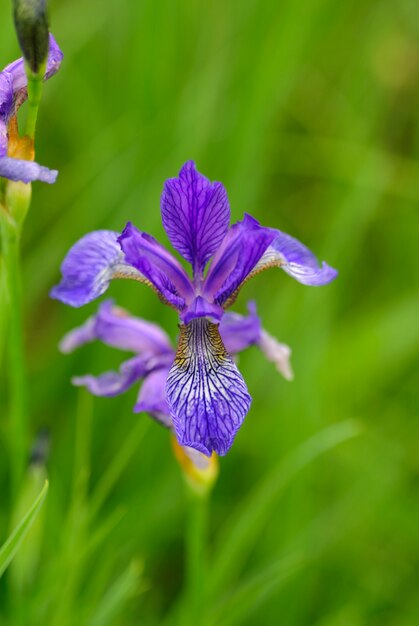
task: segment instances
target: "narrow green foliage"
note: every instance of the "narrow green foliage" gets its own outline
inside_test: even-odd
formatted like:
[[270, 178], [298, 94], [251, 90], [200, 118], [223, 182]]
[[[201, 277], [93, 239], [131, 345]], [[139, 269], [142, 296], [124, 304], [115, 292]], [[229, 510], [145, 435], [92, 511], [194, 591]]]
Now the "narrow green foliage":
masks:
[[0, 549], [0, 575], [1, 577], [15, 555], [41, 508], [48, 490], [48, 481], [45, 481], [45, 484], [41, 492], [25, 516]]
[[301, 444], [298, 448], [283, 459], [271, 471], [250, 493], [239, 506], [231, 521], [226, 524], [217, 546], [210, 581], [210, 590], [213, 595], [218, 593], [225, 588], [238, 573], [252, 550], [269, 516], [273, 503], [281, 492], [296, 474], [320, 456], [331, 450], [340, 444], [360, 434], [362, 426], [359, 422], [352, 420], [344, 422], [328, 427]]
[[128, 567], [114, 582], [105, 594], [93, 617], [89, 622], [88, 626], [113, 626], [126, 604], [133, 596], [141, 591], [141, 577], [143, 566], [141, 562], [133, 560]]

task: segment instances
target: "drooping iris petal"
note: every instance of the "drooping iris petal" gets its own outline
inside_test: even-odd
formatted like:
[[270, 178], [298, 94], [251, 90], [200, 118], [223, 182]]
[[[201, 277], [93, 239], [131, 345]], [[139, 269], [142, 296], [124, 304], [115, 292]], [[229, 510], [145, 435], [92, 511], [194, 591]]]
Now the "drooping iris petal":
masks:
[[212, 297], [219, 305], [224, 305], [226, 301], [233, 297], [236, 291], [255, 267], [276, 236], [276, 231], [260, 226], [259, 222], [246, 213], [244, 219], [231, 227], [214, 257], [208, 272], [203, 288], [203, 294], [209, 298]]
[[145, 412], [149, 413], [152, 417], [168, 428], [173, 429], [173, 424], [168, 403], [166, 397], [166, 384], [169, 371], [169, 366], [157, 369], [149, 373], [142, 384], [134, 410], [135, 413]]
[[287, 273], [301, 283], [306, 285], [315, 286], [325, 285], [335, 279], [338, 273], [335, 269], [329, 266], [324, 262], [320, 266], [314, 254], [305, 246], [296, 239], [285, 233], [276, 230], [277, 235], [260, 260], [254, 269], [252, 275], [270, 267], [280, 267]]
[[102, 295], [107, 289], [112, 278], [130, 278], [144, 282], [148, 281], [133, 267], [125, 262], [124, 255], [118, 243], [118, 233], [111, 231], [102, 230], [89, 233], [77, 242], [69, 251], [61, 266], [62, 278], [61, 283], [52, 289], [50, 296], [74, 307], [79, 307]]
[[60, 344], [61, 351], [67, 353], [88, 342], [99, 340], [109, 346], [139, 354], [161, 355], [174, 353], [169, 338], [160, 326], [133, 316], [123, 309], [114, 305], [113, 300], [105, 300], [100, 306], [97, 314], [88, 319], [83, 325], [73, 330], [64, 337]]
[[11, 158], [11, 157], [3, 156], [5, 157], [0, 157], [0, 177], [3, 177], [13, 181], [20, 181], [25, 183], [29, 183], [37, 180], [43, 182], [50, 184], [55, 183], [58, 174], [58, 170], [51, 170], [32, 161]]
[[254, 302], [248, 302], [249, 315], [245, 316], [235, 313], [229, 312], [224, 314], [219, 327], [220, 334], [226, 349], [229, 354], [236, 354], [249, 347], [258, 343], [261, 337], [262, 329], [260, 320], [256, 313], [256, 307]]
[[136, 268], [162, 295], [167, 302], [181, 311], [185, 305], [186, 300], [193, 297], [193, 288], [190, 280], [185, 271], [177, 260], [156, 240], [146, 233], [140, 231], [130, 223], [128, 223], [118, 240], [124, 253], [126, 262]]
[[220, 182], [210, 182], [207, 178], [197, 171], [193, 161], [188, 161], [181, 169], [178, 178], [167, 179], [161, 198], [161, 209], [163, 225], [173, 246], [187, 261], [191, 263], [196, 274], [200, 274], [206, 263], [217, 249], [227, 232], [230, 216], [230, 210], [226, 190]]
[[219, 333], [217, 325], [201, 318], [180, 327], [180, 336], [176, 356], [168, 377], [166, 390], [169, 405], [178, 441], [181, 445], [191, 447], [209, 456], [214, 451], [220, 455], [225, 455], [231, 446], [235, 436], [249, 409], [251, 401], [245, 382], [233, 361], [226, 351]]
[[113, 397], [122, 393], [129, 389], [133, 384], [142, 378], [147, 374], [149, 366], [149, 362], [141, 356], [136, 356], [122, 363], [118, 372], [107, 372], [96, 377], [91, 375], [72, 377], [72, 383], [77, 386], [84, 386], [95, 396]]

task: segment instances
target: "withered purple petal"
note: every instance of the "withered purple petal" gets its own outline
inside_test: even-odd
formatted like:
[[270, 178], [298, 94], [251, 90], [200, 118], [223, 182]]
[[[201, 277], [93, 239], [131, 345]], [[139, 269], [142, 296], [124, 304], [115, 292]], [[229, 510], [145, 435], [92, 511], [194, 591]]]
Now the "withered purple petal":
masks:
[[258, 345], [260, 349], [268, 360], [275, 364], [278, 372], [287, 380], [293, 380], [293, 371], [290, 363], [291, 351], [288, 345], [278, 342], [278, 340], [263, 329], [262, 330]]
[[168, 179], [165, 184], [161, 199], [161, 209], [163, 225], [173, 246], [187, 261], [191, 263], [196, 274], [200, 274], [206, 263], [215, 252], [227, 232], [230, 216], [230, 210], [226, 190], [220, 182], [210, 182], [207, 178], [197, 171], [193, 161], [187, 161], [180, 171], [178, 178]]
[[205, 319], [195, 319], [187, 325], [182, 325], [176, 356], [168, 377], [166, 390], [169, 406], [179, 444], [193, 448], [209, 456], [214, 451], [220, 455], [226, 455], [250, 407], [251, 399], [244, 381], [239, 371], [223, 345], [217, 326]]

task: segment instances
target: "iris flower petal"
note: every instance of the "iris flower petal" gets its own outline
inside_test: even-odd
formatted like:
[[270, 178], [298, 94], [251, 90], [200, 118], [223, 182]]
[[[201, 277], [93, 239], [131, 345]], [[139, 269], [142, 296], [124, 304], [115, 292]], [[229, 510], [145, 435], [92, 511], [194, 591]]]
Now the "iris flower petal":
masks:
[[72, 383], [76, 386], [85, 386], [94, 396], [112, 397], [123, 393], [127, 390], [136, 382], [145, 376], [148, 371], [148, 360], [140, 356], [136, 356], [120, 364], [119, 372], [110, 371], [96, 377], [91, 375], [80, 376], [72, 378]]
[[0, 157], [4, 157], [7, 153], [8, 137], [7, 126], [9, 118], [13, 109], [13, 80], [11, 74], [8, 72], [4, 71], [0, 73]]
[[324, 262], [320, 266], [315, 256], [308, 248], [296, 239], [287, 234], [277, 230], [277, 235], [274, 240], [253, 270], [252, 276], [270, 267], [279, 267], [299, 282], [306, 285], [313, 286], [320, 286], [329, 283], [337, 277], [338, 272]]
[[220, 182], [210, 182], [207, 178], [197, 171], [193, 161], [188, 161], [181, 169], [178, 178], [167, 179], [161, 198], [161, 209], [163, 225], [173, 246], [193, 267], [195, 273], [200, 274], [203, 270], [206, 263], [218, 248], [228, 229], [230, 214], [229, 204], [226, 190]]
[[195, 319], [187, 325], [182, 325], [176, 357], [169, 373], [166, 390], [169, 405], [178, 441], [181, 445], [193, 448], [208, 456], [214, 451], [220, 455], [226, 455], [250, 407], [251, 399], [244, 381], [236, 366], [224, 347], [217, 325], [205, 319]]
[[308, 285], [316, 286], [326, 284], [336, 278], [337, 271], [324, 263], [320, 266], [314, 254], [305, 246], [291, 236], [274, 229], [261, 227], [257, 220], [246, 214], [244, 220], [231, 227], [213, 260], [204, 283], [203, 293], [209, 299], [213, 297], [216, 302], [226, 308], [233, 304], [242, 285], [248, 280], [262, 271], [271, 267], [280, 267], [299, 282]]
[[274, 363], [279, 373], [287, 380], [292, 380], [294, 376], [290, 362], [291, 350], [289, 346], [283, 343], [278, 342], [277, 339], [272, 336], [266, 331], [262, 329], [260, 338], [257, 343], [259, 347], [264, 354], [268, 361]]
[[74, 329], [63, 338], [60, 344], [61, 351], [68, 353], [86, 343], [96, 340], [102, 341], [106, 345], [140, 354], [161, 355], [165, 354], [172, 355], [173, 351], [169, 338], [160, 326], [142, 319], [133, 316], [123, 309], [114, 305], [113, 300], [107, 300], [101, 303], [97, 314], [88, 319], [82, 326]]
[[218, 304], [211, 302], [199, 295], [192, 300], [192, 302], [181, 312], [180, 317], [183, 323], [187, 324], [194, 319], [202, 317], [206, 317], [214, 321], [218, 322], [222, 319], [224, 312], [223, 308]]
[[125, 260], [139, 271], [161, 293], [164, 300], [169, 304], [180, 310], [185, 306], [186, 299], [193, 297], [193, 288], [190, 280], [185, 271], [177, 260], [156, 240], [146, 233], [140, 231], [129, 222], [118, 239], [125, 256]]
[[139, 273], [135, 268], [125, 262], [123, 253], [118, 243], [118, 233], [111, 231], [101, 230], [103, 231], [94, 231], [86, 235], [81, 239], [70, 249], [61, 266], [62, 278], [60, 284], [53, 288], [50, 293], [51, 297], [59, 300], [73, 307], [79, 307], [97, 298], [105, 292], [113, 278], [131, 278], [143, 282], [147, 282], [146, 278]]
[[[56, 180], [58, 174], [57, 170], [51, 170], [35, 162], [13, 158], [7, 155], [9, 138], [8, 133], [9, 122], [16, 113], [20, 106], [27, 99], [27, 78], [22, 57], [7, 66], [0, 74], [0, 177], [6, 178], [13, 181], [28, 183], [38, 180], [52, 185]], [[57, 72], [62, 61], [63, 55], [53, 36], [50, 33], [50, 44], [45, 77], [45, 81]]]
[[222, 340], [228, 353], [234, 355], [259, 342], [261, 337], [262, 331], [261, 321], [256, 313], [256, 307], [254, 302], [248, 302], [249, 315], [245, 316], [231, 312], [225, 313], [220, 323], [219, 329]]
[[21, 181], [25, 183], [29, 183], [38, 180], [50, 184], [55, 183], [58, 174], [58, 170], [52, 170], [35, 162], [3, 156], [4, 157], [0, 157], [0, 177], [3, 177], [13, 181]]
[[209, 298], [213, 297], [218, 304], [223, 305], [234, 294], [257, 264], [269, 246], [275, 238], [276, 233], [273, 229], [262, 227], [256, 219], [246, 214], [243, 220], [237, 223], [230, 228], [213, 259], [203, 286], [203, 294]]
[[166, 397], [166, 384], [169, 371], [169, 366], [157, 369], [153, 371], [147, 376], [142, 384], [134, 410], [135, 413], [143, 412], [147, 412], [155, 419], [166, 427], [173, 430], [173, 424], [168, 403]]
[[[8, 73], [11, 75], [13, 83], [13, 89], [15, 96], [19, 94], [19, 92], [27, 87], [27, 77], [24, 65], [24, 60], [22, 57], [6, 66], [3, 71]], [[55, 74], [59, 69], [63, 58], [63, 54], [51, 32], [49, 35], [49, 49], [47, 61], [47, 65], [44, 80], [47, 80]], [[19, 97], [18, 106], [26, 99], [26, 93], [22, 99]]]

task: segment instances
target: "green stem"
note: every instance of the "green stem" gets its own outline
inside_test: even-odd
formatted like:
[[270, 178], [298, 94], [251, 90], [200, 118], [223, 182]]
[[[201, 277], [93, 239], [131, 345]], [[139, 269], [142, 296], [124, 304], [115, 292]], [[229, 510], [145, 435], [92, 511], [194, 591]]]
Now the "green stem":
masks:
[[43, 79], [41, 73], [35, 75], [29, 70], [27, 74], [28, 78], [28, 110], [26, 122], [25, 133], [27, 135], [33, 139], [35, 135], [36, 124], [37, 120], [38, 112], [42, 94]]
[[187, 622], [188, 626], [204, 625], [205, 617], [206, 607], [205, 603], [206, 589], [206, 547], [209, 493], [201, 494], [190, 488], [188, 490], [188, 519], [186, 529], [186, 588], [187, 600], [186, 604]]
[[4, 269], [4, 292], [8, 307], [8, 337], [9, 363], [8, 367], [10, 396], [9, 402], [10, 410], [10, 438], [13, 493], [16, 497], [25, 466], [27, 450], [26, 380], [24, 364], [24, 351], [20, 257], [20, 236], [19, 229], [7, 214], [1, 209], [0, 220]]

